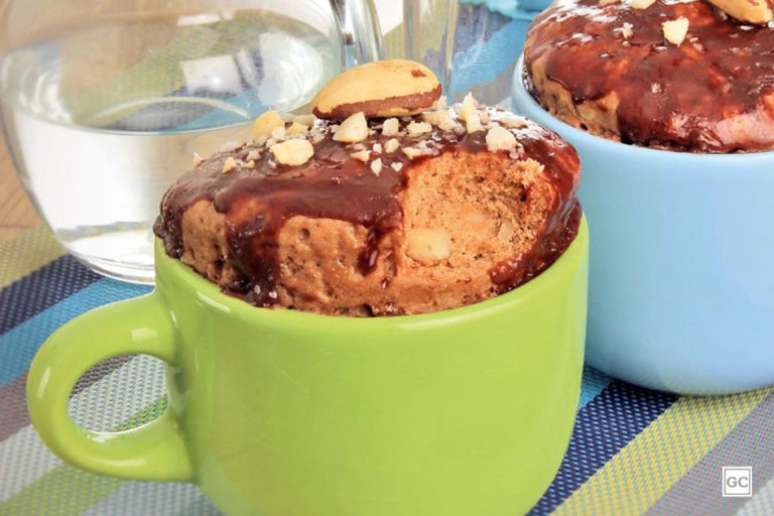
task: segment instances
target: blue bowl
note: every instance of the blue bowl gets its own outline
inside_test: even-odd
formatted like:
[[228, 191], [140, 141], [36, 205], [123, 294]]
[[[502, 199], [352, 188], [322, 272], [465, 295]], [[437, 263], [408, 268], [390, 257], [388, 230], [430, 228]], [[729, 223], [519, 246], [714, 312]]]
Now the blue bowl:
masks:
[[651, 149], [614, 142], [571, 127], [544, 110], [527, 92], [522, 80], [523, 62], [518, 63], [514, 78], [512, 103], [515, 110], [558, 133], [578, 149], [583, 164], [580, 198], [592, 229], [587, 363], [611, 375], [645, 387], [687, 394], [716, 394], [742, 391], [774, 384], [774, 152], [720, 155], [683, 153]]

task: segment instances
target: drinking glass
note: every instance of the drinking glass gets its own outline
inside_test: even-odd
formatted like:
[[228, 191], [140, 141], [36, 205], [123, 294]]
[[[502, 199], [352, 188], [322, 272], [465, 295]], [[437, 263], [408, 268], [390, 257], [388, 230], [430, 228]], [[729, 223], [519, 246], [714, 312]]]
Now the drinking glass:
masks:
[[402, 30], [398, 33], [400, 38], [392, 41], [387, 50], [391, 56], [402, 57], [421, 62], [433, 70], [441, 83], [444, 92], [449, 93], [452, 79], [452, 67], [458, 11], [458, 0], [403, 0], [403, 19]]
[[323, 83], [347, 66], [381, 57], [381, 33], [371, 0], [101, 0], [0, 0], [0, 118], [21, 181], [51, 230], [70, 253], [99, 273], [124, 280], [147, 283], [153, 281], [152, 226], [163, 191], [183, 172], [190, 169], [193, 152], [205, 155], [218, 150], [225, 142], [243, 140], [250, 122], [268, 107], [286, 112], [303, 108]]

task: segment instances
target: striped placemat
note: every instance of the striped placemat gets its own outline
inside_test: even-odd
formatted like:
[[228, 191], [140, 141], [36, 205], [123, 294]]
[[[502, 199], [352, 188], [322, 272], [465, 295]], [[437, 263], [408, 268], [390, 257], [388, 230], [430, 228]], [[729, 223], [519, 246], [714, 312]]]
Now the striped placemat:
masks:
[[[682, 397], [640, 389], [589, 369], [585, 371], [577, 421], [567, 455], [554, 482], [531, 514], [758, 514], [774, 514], [774, 396], [771, 388], [725, 397]], [[26, 372], [33, 355], [48, 335], [63, 323], [96, 306], [146, 293], [150, 289], [99, 277], [64, 253], [47, 230], [40, 228], [0, 245], [0, 515], [181, 515], [218, 514], [198, 488], [190, 484], [125, 481], [84, 472], [65, 465], [44, 447], [30, 424], [24, 397]], [[164, 407], [163, 365], [148, 356], [120, 357], [98, 365], [83, 377], [73, 392], [70, 405], [71, 414], [80, 424], [97, 429], [126, 428], [154, 418]], [[753, 498], [725, 498], [721, 496], [722, 466], [752, 466]]]

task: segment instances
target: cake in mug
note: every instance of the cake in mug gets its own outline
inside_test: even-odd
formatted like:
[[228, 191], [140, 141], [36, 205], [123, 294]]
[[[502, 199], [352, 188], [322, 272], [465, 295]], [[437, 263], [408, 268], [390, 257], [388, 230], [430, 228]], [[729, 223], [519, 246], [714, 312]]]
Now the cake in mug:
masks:
[[[562, 0], [555, 3], [535, 19], [529, 31], [524, 53], [526, 84], [535, 99], [553, 114], [569, 124], [603, 137], [645, 147], [705, 153], [745, 152], [774, 150], [774, 28], [770, 25], [752, 25], [736, 20], [706, 1], [661, 0]], [[717, 0], [718, 5], [733, 6], [743, 2]], [[766, 1], [750, 0], [747, 4], [766, 6]], [[771, 11], [765, 11], [763, 16], [770, 19]]]
[[575, 150], [553, 133], [508, 112], [479, 105], [469, 94], [461, 104], [446, 106], [437, 80], [428, 68], [408, 60], [379, 61], [354, 68], [333, 79], [315, 99], [315, 115], [284, 118], [273, 112], [264, 113], [254, 124], [253, 141], [196, 162], [194, 168], [178, 180], [164, 196], [155, 229], [169, 253], [227, 291], [261, 307], [275, 306], [336, 315], [365, 316], [427, 313], [474, 303], [516, 288], [549, 267], [574, 240], [582, 214], [575, 194], [579, 180], [579, 160]]

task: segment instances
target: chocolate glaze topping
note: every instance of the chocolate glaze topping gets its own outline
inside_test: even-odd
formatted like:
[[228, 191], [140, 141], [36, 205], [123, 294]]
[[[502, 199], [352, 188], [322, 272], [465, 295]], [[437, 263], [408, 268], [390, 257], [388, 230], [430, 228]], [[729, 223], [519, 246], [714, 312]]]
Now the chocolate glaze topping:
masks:
[[[469, 134], [459, 125], [445, 132], [434, 126], [432, 132], [411, 136], [406, 129], [408, 123], [420, 121], [420, 117], [406, 117], [400, 120], [401, 134], [387, 137], [381, 134], [382, 120], [369, 120], [370, 134], [366, 140], [351, 145], [332, 140], [335, 125], [318, 119], [307, 137], [314, 145], [314, 156], [302, 166], [288, 166], [277, 163], [268, 149], [272, 141], [246, 144], [234, 150], [219, 153], [204, 161], [179, 179], [164, 197], [154, 231], [164, 241], [167, 254], [179, 258], [183, 252], [181, 223], [184, 212], [200, 199], [211, 200], [216, 210], [226, 216], [227, 240], [233, 265], [240, 278], [226, 290], [258, 306], [272, 306], [277, 300], [276, 285], [279, 273], [277, 237], [284, 223], [294, 215], [335, 219], [364, 225], [370, 232], [360, 256], [359, 268], [366, 275], [376, 266], [380, 238], [403, 223], [398, 196], [407, 184], [407, 171], [411, 165], [444, 152], [487, 152], [486, 129]], [[497, 265], [491, 272], [491, 278], [502, 293], [527, 281], [552, 264], [574, 240], [580, 220], [580, 208], [575, 197], [578, 180], [579, 161], [575, 150], [555, 135], [525, 120], [521, 127], [510, 129], [520, 144], [513, 152], [501, 151], [507, 159], [533, 159], [545, 165], [545, 173], [557, 191], [555, 203], [532, 252]], [[375, 144], [382, 144], [381, 154], [371, 153], [369, 161], [381, 158], [382, 169], [376, 174], [368, 163], [351, 157], [353, 153], [372, 149]], [[398, 138], [400, 147], [393, 152], [386, 152], [386, 141]], [[508, 114], [498, 110], [488, 109], [492, 123]], [[224, 164], [229, 159], [235, 160], [237, 166], [224, 174]]]
[[[652, 147], [701, 152], [730, 152], [774, 149], [774, 27], [743, 25], [702, 1], [658, 0], [647, 9], [634, 9], [626, 2], [609, 3], [596, 0], [559, 0], [535, 19], [530, 29], [525, 55], [526, 71], [531, 74], [536, 60], [545, 58], [545, 75], [568, 90], [576, 104], [601, 98], [614, 91], [621, 101], [617, 111], [620, 138], [623, 142]], [[688, 38], [678, 46], [665, 41], [661, 23], [681, 17], [689, 21]]]

